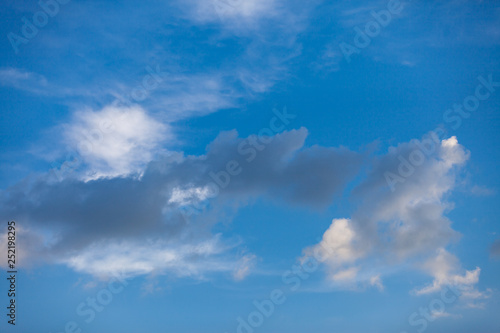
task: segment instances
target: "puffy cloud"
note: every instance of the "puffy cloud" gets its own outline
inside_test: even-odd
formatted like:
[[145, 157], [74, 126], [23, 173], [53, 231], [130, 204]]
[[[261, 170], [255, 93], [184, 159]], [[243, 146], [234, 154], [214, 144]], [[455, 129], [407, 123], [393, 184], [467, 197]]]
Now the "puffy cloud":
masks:
[[170, 136], [169, 128], [151, 117], [139, 106], [124, 107], [108, 106], [97, 112], [88, 110], [77, 112], [72, 122], [65, 126], [64, 135], [69, 145], [70, 150], [77, 151], [92, 174], [92, 178], [121, 176], [142, 172], [144, 167], [152, 160], [161, 143]]
[[[17, 220], [23, 227], [32, 231], [33, 242], [26, 248], [26, 263], [33, 262], [63, 263], [79, 271], [97, 275], [105, 275], [115, 271], [132, 275], [155, 273], [170, 273], [182, 276], [198, 276], [214, 270], [232, 273], [235, 279], [241, 279], [251, 272], [254, 259], [250, 254], [242, 258], [230, 254], [237, 246], [234, 242], [212, 234], [211, 227], [221, 221], [220, 211], [235, 204], [246, 204], [250, 198], [265, 195], [276, 200], [316, 207], [324, 207], [330, 204], [336, 195], [357, 172], [364, 157], [347, 149], [315, 146], [304, 147], [307, 129], [302, 128], [270, 136], [252, 136], [240, 139], [236, 131], [221, 133], [207, 148], [207, 154], [199, 156], [186, 156], [181, 153], [167, 152], [147, 164], [141, 176], [102, 177], [91, 180], [82, 180], [71, 177], [56, 182], [50, 175], [26, 180], [0, 192], [0, 211], [2, 215]], [[150, 133], [135, 134], [132, 125], [118, 120], [112, 132], [128, 149], [120, 150], [114, 155], [118, 162], [107, 159], [106, 150], [101, 147], [90, 155], [95, 164], [102, 159], [104, 167], [115, 167], [111, 170], [125, 170], [121, 161], [128, 161], [129, 170], [140, 160], [128, 156], [128, 152], [136, 152], [146, 161], [152, 156], [148, 148], [154, 145], [156, 136]], [[83, 133], [86, 124], [96, 125], [108, 115], [117, 116], [122, 114], [113, 109], [97, 114], [86, 115], [74, 133]], [[160, 128], [138, 109], [127, 109], [135, 123], [139, 124], [143, 130]], [[181, 208], [186, 205], [205, 202], [204, 210], [186, 220]], [[239, 163], [240, 173], [229, 176], [227, 163]], [[115, 142], [102, 138], [103, 145], [112, 149]], [[129, 144], [129, 140], [137, 140], [142, 144]]]
[[[376, 159], [368, 176], [354, 191], [354, 198], [360, 204], [350, 219], [334, 219], [319, 244], [305, 249], [305, 256], [316, 252], [321, 261], [325, 263], [331, 279], [340, 287], [344, 283], [348, 287], [354, 283], [375, 286], [382, 290], [381, 276], [404, 266], [421, 270], [434, 278], [433, 283], [416, 291], [417, 295], [435, 291], [447, 284], [469, 288], [478, 282], [480, 270], [464, 271], [456, 258], [444, 249], [450, 242], [458, 239], [459, 234], [451, 228], [451, 222], [444, 214], [454, 206], [445, 200], [445, 195], [453, 189], [456, 176], [469, 157], [469, 152], [459, 144], [455, 137], [440, 141], [434, 134], [421, 140], [415, 140], [389, 148], [388, 153]], [[397, 182], [391, 184], [392, 178], [386, 178], [388, 171], [394, 175]]]
[[359, 251], [360, 247], [357, 243], [359, 240], [348, 219], [337, 219], [332, 222], [329, 228], [324, 234], [320, 244], [316, 247], [322, 257], [326, 258], [324, 261], [328, 262], [331, 266], [338, 267], [345, 263], [351, 263], [362, 256], [362, 252]]

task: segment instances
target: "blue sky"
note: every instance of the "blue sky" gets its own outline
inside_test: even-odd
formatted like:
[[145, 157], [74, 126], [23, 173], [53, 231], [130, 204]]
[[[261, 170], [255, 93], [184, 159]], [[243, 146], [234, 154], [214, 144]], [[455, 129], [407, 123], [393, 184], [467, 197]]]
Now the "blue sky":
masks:
[[[17, 326], [8, 325], [4, 312], [0, 324], [1, 332], [177, 332], [181, 333], [326, 332], [499, 332], [500, 244], [498, 221], [500, 141], [500, 7], [496, 1], [299, 1], [267, 0], [107, 1], [45, 0], [39, 1], [2, 1], [0, 57], [0, 214], [6, 225], [0, 229], [0, 248], [7, 249], [7, 221], [17, 221]], [[1, 280], [0, 289], [8, 290], [7, 279]], [[9, 301], [2, 291], [2, 305]], [[0, 265], [6, 272], [6, 259]]]

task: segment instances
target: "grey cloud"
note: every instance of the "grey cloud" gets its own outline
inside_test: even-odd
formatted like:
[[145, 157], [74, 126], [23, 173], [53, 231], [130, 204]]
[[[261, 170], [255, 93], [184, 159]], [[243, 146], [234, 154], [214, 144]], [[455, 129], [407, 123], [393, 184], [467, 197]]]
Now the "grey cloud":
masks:
[[[308, 133], [305, 128], [275, 135], [270, 144], [261, 145], [263, 150], [254, 149], [251, 142], [258, 142], [259, 138], [254, 135], [243, 141], [238, 137], [235, 131], [226, 133], [211, 144], [207, 158], [215, 173], [224, 170], [226, 161], [233, 159], [237, 160], [242, 168], [241, 174], [232, 177], [227, 187], [222, 191], [222, 195], [246, 194], [251, 193], [266, 193], [272, 197], [282, 199], [294, 203], [309, 205], [318, 207], [328, 205], [337, 191], [343, 187], [357, 172], [362, 162], [362, 156], [345, 148], [336, 148], [315, 146], [308, 148], [302, 149]], [[234, 156], [239, 151], [244, 154]]]
[[[306, 256], [318, 251], [322, 254], [322, 259], [327, 265], [331, 281], [338, 284], [347, 283], [369, 283], [374, 279], [380, 282], [380, 276], [392, 272], [402, 266], [409, 266], [426, 272], [434, 278], [434, 283], [417, 291], [418, 294], [434, 292], [447, 282], [470, 286], [478, 282], [480, 268], [465, 272], [457, 258], [445, 250], [448, 245], [459, 238], [460, 234], [452, 229], [452, 222], [444, 215], [454, 206], [446, 200], [446, 194], [453, 190], [460, 169], [468, 159], [469, 153], [454, 137], [440, 141], [433, 136], [400, 144], [395, 147], [390, 147], [387, 153], [374, 159], [367, 177], [353, 192], [353, 198], [357, 206], [350, 219], [334, 219], [319, 244], [305, 250]], [[389, 171], [398, 177], [393, 192], [386, 176]], [[408, 161], [415, 164], [409, 166]]]
[[500, 258], [500, 239], [497, 239], [492, 245], [490, 249], [490, 253], [492, 256]]
[[[245, 200], [252, 196], [263, 195], [290, 203], [322, 207], [331, 203], [335, 195], [356, 173], [363, 159], [361, 155], [344, 148], [318, 147], [303, 147], [308, 131], [303, 128], [267, 137], [238, 138], [236, 131], [222, 133], [207, 148], [207, 153], [202, 156], [185, 156], [181, 153], [169, 153], [150, 163], [141, 177], [102, 178], [85, 182], [71, 179], [56, 182], [48, 175], [33, 180], [20, 183], [1, 192], [0, 197], [0, 212], [2, 216], [19, 221], [35, 237], [44, 237], [37, 248], [31, 249], [31, 262], [43, 259], [51, 261], [65, 260], [93, 248], [92, 246], [104, 242], [115, 244], [122, 242], [143, 243], [148, 240], [166, 247], [204, 242], [212, 237], [210, 227], [219, 221], [213, 211], [233, 200]], [[227, 162], [232, 160], [238, 161], [242, 168], [241, 173], [231, 178], [226, 188], [221, 188], [218, 196], [209, 200], [212, 209], [186, 223], [182, 215], [179, 204], [170, 200], [175, 188], [202, 188], [213, 181], [208, 173], [225, 170]], [[271, 141], [260, 151], [250, 144], [254, 140]], [[90, 262], [86, 256], [80, 262]], [[185, 251], [182, 256], [189, 258]]]

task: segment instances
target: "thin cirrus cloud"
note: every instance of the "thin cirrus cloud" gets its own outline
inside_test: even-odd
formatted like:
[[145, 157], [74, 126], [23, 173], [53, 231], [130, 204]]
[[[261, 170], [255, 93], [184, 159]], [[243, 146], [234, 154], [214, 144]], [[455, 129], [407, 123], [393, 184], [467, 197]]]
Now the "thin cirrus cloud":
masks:
[[[249, 198], [265, 195], [287, 203], [318, 207], [328, 206], [349, 180], [355, 176], [364, 158], [362, 155], [343, 148], [304, 146], [308, 131], [303, 128], [280, 133], [265, 139], [268, 143], [261, 151], [248, 154], [251, 150], [248, 143], [258, 139], [256, 135], [241, 139], [235, 131], [221, 133], [207, 148], [207, 154], [199, 156], [185, 156], [181, 153], [166, 152], [147, 164], [140, 177], [135, 176], [103, 177], [92, 180], [81, 180], [71, 176], [57, 182], [49, 175], [16, 184], [1, 193], [0, 210], [3, 216], [15, 216], [24, 222], [25, 231], [19, 240], [30, 244], [26, 249], [26, 263], [44, 262], [64, 264], [78, 271], [98, 276], [106, 276], [114, 272], [135, 275], [154, 273], [197, 276], [212, 272], [227, 272], [233, 267], [232, 277], [239, 281], [251, 273], [256, 257], [251, 254], [235, 255], [235, 242], [211, 233], [211, 227], [222, 220], [219, 211], [228, 205], [246, 204]], [[208, 174], [226, 169], [227, 161], [238, 160], [243, 170], [225, 186], [221, 187], [218, 196], [214, 197], [195, 190], [185, 193], [187, 189], [205, 188], [213, 180]], [[180, 208], [187, 203], [208, 200], [207, 210], [187, 221]], [[135, 155], [134, 149], [123, 154]], [[93, 114], [87, 121], [96, 121]], [[99, 154], [95, 153], [92, 158], [99, 158]]]
[[[454, 206], [444, 198], [454, 189], [456, 178], [469, 157], [469, 152], [459, 144], [455, 136], [441, 142], [429, 139], [415, 140], [390, 148], [388, 153], [376, 159], [368, 176], [354, 191], [354, 196], [360, 205], [350, 218], [335, 218], [319, 243], [304, 250], [306, 256], [319, 251], [322, 261], [326, 266], [330, 283], [338, 287], [354, 288], [371, 285], [383, 288], [382, 277], [398, 269], [403, 270], [409, 267], [429, 275], [433, 278], [433, 283], [413, 290], [416, 295], [432, 293], [447, 285], [459, 286], [472, 299], [479, 299], [485, 297], [483, 293], [476, 291], [473, 286], [479, 281], [480, 267], [467, 270], [462, 268], [457, 258], [446, 250], [447, 245], [459, 238], [459, 233], [452, 229], [452, 223], [444, 214]], [[397, 173], [402, 159], [408, 159], [410, 154], [422, 156], [411, 174], [400, 180], [392, 192], [386, 180], [387, 171]], [[404, 171], [410, 163], [400, 169]], [[411, 153], [419, 150], [420, 154]]]
[[[8, 68], [4, 70], [6, 75], [4, 84], [36, 94], [63, 99], [72, 106], [77, 102], [81, 105], [95, 105], [96, 99], [105, 104], [111, 98], [139, 103], [150, 110], [165, 112], [165, 118], [177, 118], [204, 114], [236, 106], [240, 97], [250, 97], [268, 91], [289, 73], [287, 61], [299, 55], [301, 46], [297, 41], [297, 34], [306, 28], [307, 18], [303, 9], [292, 10], [278, 1], [254, 1], [203, 1], [173, 2], [161, 5], [161, 10], [142, 9], [138, 11], [134, 2], [125, 2], [121, 10], [134, 17], [139, 29], [139, 33], [146, 41], [153, 36], [160, 38], [168, 37], [164, 44], [155, 44], [151, 50], [143, 52], [142, 40], [123, 40], [122, 32], [131, 28], [129, 23], [109, 17], [106, 4], [84, 3], [73, 3], [73, 10], [62, 13], [58, 17], [61, 27], [57, 35], [51, 30], [45, 31], [40, 41], [43, 45], [42, 58], [57, 59], [72, 68], [71, 77], [54, 67], [49, 71], [40, 66], [28, 71], [21, 68]], [[101, 62], [92, 62], [93, 70], [89, 72], [86, 61], [96, 47], [96, 43], [101, 47], [99, 54], [117, 56], [124, 60], [119, 69], [103, 66]], [[130, 96], [141, 84], [152, 68], [156, 71], [157, 66], [161, 69], [156, 74], [161, 80], [153, 89], [146, 89], [146, 97], [133, 100]], [[217, 24], [222, 29], [200, 35], [196, 41], [187, 37], [193, 36], [193, 25]], [[75, 48], [75, 53], [61, 60], [61, 46]], [[211, 53], [220, 54], [220, 62], [210, 63], [203, 57]], [[176, 21], [175, 28], [168, 26], [157, 27], [151, 22], [162, 23], [167, 19]], [[98, 38], [88, 45], [86, 36], [91, 32]], [[91, 22], [83, 19], [82, 13], [97, 18]], [[217, 11], [219, 5], [229, 9], [222, 12]], [[69, 78], [71, 89], [66, 89]], [[106, 34], [97, 33], [106, 30]]]
[[[494, 1], [486, 1], [465, 3], [461, 1], [433, 2], [422, 2], [402, 1], [394, 2], [399, 8], [397, 13], [389, 16], [388, 22], [381, 24], [376, 32], [372, 32], [370, 38], [361, 39], [361, 44], [369, 42], [356, 53], [351, 56], [352, 59], [368, 56], [378, 61], [385, 61], [411, 67], [425, 61], [426, 53], [421, 53], [414, 51], [424, 49], [428, 50], [467, 45], [482, 47], [489, 47], [500, 44], [500, 32], [498, 28], [500, 21], [500, 13]], [[355, 38], [360, 38], [355, 28], [364, 31], [368, 23], [374, 23], [381, 20], [381, 18], [375, 18], [374, 13], [382, 15], [382, 21], [387, 20], [386, 16], [389, 1], [382, 0], [372, 2], [368, 5], [359, 1], [351, 1], [347, 3], [334, 3], [326, 5], [328, 13], [335, 12], [335, 21], [339, 24], [335, 27], [334, 40], [325, 42], [325, 47], [318, 61], [318, 66], [335, 72], [347, 64], [339, 45], [343, 42], [355, 47]]]
[[[252, 0], [248, 1], [236, 0], [227, 1], [221, 0], [213, 0], [205, 1], [196, 0], [184, 2], [189, 6], [189, 14], [191, 19], [203, 22], [217, 21], [218, 20], [230, 21], [234, 24], [241, 20], [254, 21], [258, 20], [264, 17], [275, 16], [277, 10], [276, 5], [278, 1], [276, 0], [267, 1], [259, 0]], [[250, 22], [243, 22], [248, 24]]]
[[[81, 109], [88, 109], [88, 105], [108, 105], [100, 108], [108, 108], [114, 105], [121, 107], [131, 107], [139, 105], [160, 113], [163, 120], [170, 122], [195, 116], [200, 116], [237, 106], [240, 98], [245, 95], [264, 92], [271, 88], [273, 81], [262, 77], [257, 74], [239, 70], [233, 76], [223, 71], [216, 72], [181, 74], [177, 73], [180, 69], [172, 67], [164, 69], [162, 65], [146, 66], [150, 73], [145, 69], [142, 77], [130, 81], [109, 78], [105, 83], [101, 82], [93, 87], [78, 84], [70, 88], [58, 84], [56, 80], [49, 79], [43, 75], [13, 67], [0, 68], [0, 85], [27, 92], [31, 94], [60, 100], [77, 110], [76, 117], [82, 117]], [[240, 90], [234, 88], [234, 82], [239, 82]], [[145, 81], [153, 86], [144, 86]]]
[[52, 95], [59, 90], [50, 85], [47, 79], [42, 75], [24, 70], [12, 67], [5, 67], [0, 69], [0, 83], [2, 86], [11, 87], [20, 90], [24, 90], [34, 94], [45, 95]]
[[32, 94], [49, 98], [53, 98], [70, 101], [78, 97], [90, 97], [94, 98], [98, 96], [98, 91], [101, 93], [103, 92], [110, 93], [111, 91], [101, 86], [97, 91], [92, 88], [83, 86], [75, 87], [77, 86], [69, 87], [66, 85], [57, 83], [51, 80], [44, 75], [31, 71], [20, 68], [12, 67], [4, 67], [0, 69], [0, 85], [12, 88]]
[[[244, 98], [248, 100], [271, 90], [275, 84], [289, 75], [290, 61], [301, 54], [301, 45], [297, 40], [298, 34], [307, 28], [308, 20], [307, 10], [298, 6], [285, 5], [280, 1], [254, 1], [192, 1], [163, 4], [162, 10], [149, 13], [147, 8], [136, 14], [141, 35], [170, 36], [174, 39], [163, 45], [157, 45], [150, 51], [143, 53], [141, 46], [133, 45], [134, 40], [122, 45], [125, 41], [114, 35], [119, 27], [129, 29], [127, 21], [111, 21], [103, 4], [74, 4], [76, 10], [61, 13], [59, 17], [61, 28], [57, 36], [49, 29], [39, 41], [45, 45], [41, 56], [58, 60], [61, 44], [79, 51], [60, 60], [71, 66], [71, 84], [67, 85], [68, 75], [55, 68], [48, 71], [41, 66], [28, 70], [21, 68], [3, 68], [0, 84], [48, 98], [56, 98], [77, 111], [92, 106], [95, 110], [115, 101], [129, 105], [138, 104], [159, 115], [165, 123], [195, 116], [199, 116], [239, 106]], [[94, 44], [86, 45], [85, 33], [97, 31], [109, 31], [104, 35], [98, 34], [102, 49], [116, 57], [116, 52], [121, 52], [120, 57], [125, 59], [120, 70], [101, 67], [99, 62], [93, 63], [94, 69], [90, 73], [85, 65], [86, 53], [95, 48]], [[219, 25], [220, 30], [201, 35], [199, 40], [172, 36], [172, 28], [167, 26], [159, 30], [149, 22], [143, 22], [144, 17], [151, 17], [152, 21], [164, 22], [166, 18], [181, 20], [175, 27], [175, 35], [193, 36], [193, 24], [202, 26], [213, 24]], [[220, 53], [221, 62], [214, 65], [204, 61], [204, 53]], [[83, 22], [80, 13], [104, 18]], [[136, 12], [135, 3], [124, 4], [123, 10], [131, 6], [128, 14]], [[143, 86], [145, 81], [151, 81], [150, 75], [154, 76], [154, 85]], [[113, 23], [113, 28], [103, 26], [104, 22]], [[74, 29], [82, 26], [86, 29]]]

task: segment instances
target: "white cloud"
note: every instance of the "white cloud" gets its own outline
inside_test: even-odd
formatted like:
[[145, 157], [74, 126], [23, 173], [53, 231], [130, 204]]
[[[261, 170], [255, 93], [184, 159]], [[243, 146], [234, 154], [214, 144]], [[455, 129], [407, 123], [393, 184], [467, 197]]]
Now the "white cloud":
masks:
[[[24, 248], [16, 255], [17, 267], [28, 267], [49, 262], [55, 264], [63, 264], [81, 273], [89, 274], [96, 278], [103, 279], [118, 275], [125, 277], [132, 277], [140, 275], [163, 275], [167, 274], [178, 277], [190, 277], [200, 279], [211, 273], [223, 273], [232, 274], [235, 279], [242, 280], [250, 274], [256, 257], [252, 254], [240, 256], [231, 255], [229, 251], [238, 243], [231, 244], [221, 240], [221, 234], [199, 239], [180, 239], [176, 241], [156, 236], [141, 239], [123, 238], [119, 240], [115, 238], [99, 239], [90, 242], [82, 247], [60, 251], [61, 239], [55, 239], [49, 233], [17, 226], [17, 246]], [[7, 248], [7, 233], [2, 233], [0, 237], [0, 247]], [[91, 288], [95, 286], [95, 282], [86, 283], [83, 288]], [[2, 262], [0, 266], [6, 268], [6, 262]]]
[[[388, 154], [378, 157], [367, 177], [354, 191], [355, 199], [359, 204], [351, 219], [334, 219], [318, 244], [304, 250], [305, 255], [318, 252], [320, 260], [326, 264], [329, 277], [337, 282], [343, 282], [347, 288], [356, 283], [373, 285], [382, 290], [381, 276], [408, 266], [425, 272], [434, 278], [434, 283], [420, 289], [415, 293], [422, 294], [436, 291], [446, 284], [450, 284], [464, 288], [470, 288], [478, 282], [480, 269], [469, 271], [463, 270], [458, 260], [444, 249], [450, 242], [458, 239], [459, 234], [451, 228], [451, 222], [444, 214], [454, 206], [445, 200], [445, 195], [453, 189], [456, 176], [469, 157], [469, 152], [459, 144], [455, 137], [440, 141], [433, 137], [416, 140], [389, 148]], [[384, 175], [388, 171], [397, 173], [402, 161], [409, 159], [417, 162], [413, 171], [398, 184], [393, 193], [390, 189]]]
[[108, 106], [99, 111], [80, 111], [76, 113], [71, 124], [65, 126], [64, 135], [69, 145], [69, 149], [77, 151], [93, 174], [92, 178], [121, 176], [142, 172], [143, 168], [152, 160], [160, 149], [160, 143], [171, 137], [168, 126], [157, 121], [149, 115], [139, 106], [124, 107]]
[[124, 276], [146, 275], [152, 273], [170, 273], [180, 277], [191, 276], [200, 277], [209, 272], [231, 271], [234, 264], [232, 261], [216, 257], [228, 249], [220, 241], [218, 235], [210, 239], [196, 243], [189, 243], [172, 245], [159, 240], [142, 243], [124, 241], [116, 242], [103, 241], [92, 244], [60, 261], [77, 271], [104, 278], [112, 276], [118, 273]]
[[415, 293], [418, 295], [426, 294], [436, 292], [447, 285], [451, 285], [463, 288], [477, 284], [481, 269], [477, 266], [475, 270], [468, 270], [462, 275], [455, 273], [460, 270], [460, 265], [457, 258], [442, 248], [437, 250], [436, 255], [430, 258], [422, 265], [422, 269], [429, 273], [435, 279], [431, 285], [416, 290]]
[[171, 196], [168, 203], [176, 204], [180, 206], [190, 205], [191, 204], [195, 204], [198, 202], [203, 201], [209, 198], [210, 190], [207, 186], [203, 187], [189, 187], [189, 186], [183, 189], [180, 187], [176, 187], [172, 189]]
[[347, 269], [334, 273], [331, 277], [332, 280], [337, 282], [352, 283], [355, 279], [360, 268], [356, 267], [352, 267]]
[[323, 260], [335, 268], [343, 264], [353, 262], [362, 255], [360, 248], [356, 243], [357, 241], [355, 232], [352, 228], [348, 219], [334, 219], [330, 227], [324, 234], [320, 243], [310, 250], [313, 252], [319, 251], [322, 258], [326, 258]]

